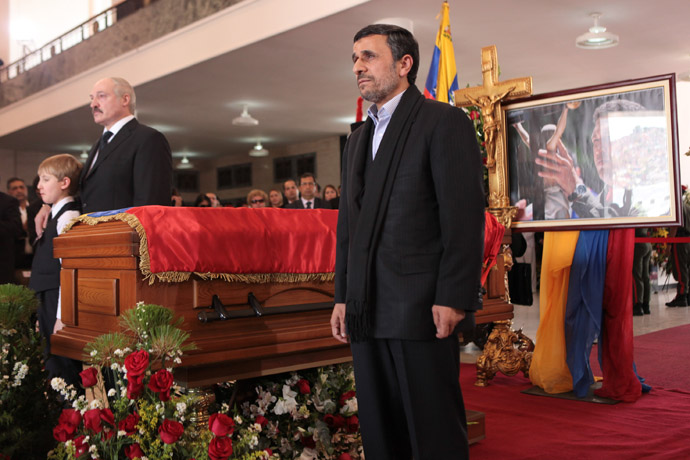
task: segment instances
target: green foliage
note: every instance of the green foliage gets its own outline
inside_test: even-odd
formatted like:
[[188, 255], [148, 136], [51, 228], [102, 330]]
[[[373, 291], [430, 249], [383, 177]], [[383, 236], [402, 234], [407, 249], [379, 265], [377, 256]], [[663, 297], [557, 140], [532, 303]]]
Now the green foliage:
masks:
[[114, 362], [121, 364], [124, 362], [124, 350], [131, 350], [134, 346], [134, 340], [130, 337], [122, 333], [108, 333], [97, 337], [93, 342], [88, 343], [84, 349], [85, 354], [84, 361], [92, 365], [102, 367], [109, 367]]
[[21, 324], [27, 325], [30, 320], [31, 316], [35, 313], [38, 306], [38, 301], [34, 293], [30, 290], [22, 286], [11, 284], [0, 285], [0, 329], [5, 330], [15, 329]]
[[0, 391], [0, 454], [18, 458], [42, 458], [54, 445], [51, 432], [59, 411], [58, 401], [48, 393], [47, 373], [44, 369], [43, 354], [44, 341], [35, 328], [35, 314], [38, 302], [33, 291], [22, 286], [12, 285], [0, 285], [0, 292]]

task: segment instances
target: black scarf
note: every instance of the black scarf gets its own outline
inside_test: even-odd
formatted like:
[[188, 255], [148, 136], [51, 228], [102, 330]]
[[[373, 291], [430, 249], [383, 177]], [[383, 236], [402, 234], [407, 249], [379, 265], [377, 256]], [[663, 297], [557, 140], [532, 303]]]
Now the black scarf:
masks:
[[[406, 90], [393, 114], [377, 152], [375, 160], [366, 168], [367, 155], [370, 151], [368, 146], [372, 141], [373, 121], [369, 118], [365, 124], [352, 152], [355, 157], [348, 159], [347, 172], [349, 189], [347, 189], [349, 234], [350, 238], [347, 274], [346, 311], [346, 325], [349, 337], [354, 342], [366, 341], [371, 337], [375, 306], [373, 278], [375, 247], [381, 232], [394, 183], [406, 142], [417, 114], [421, 108], [424, 98], [414, 85]], [[371, 179], [365, 182], [365, 175]]]

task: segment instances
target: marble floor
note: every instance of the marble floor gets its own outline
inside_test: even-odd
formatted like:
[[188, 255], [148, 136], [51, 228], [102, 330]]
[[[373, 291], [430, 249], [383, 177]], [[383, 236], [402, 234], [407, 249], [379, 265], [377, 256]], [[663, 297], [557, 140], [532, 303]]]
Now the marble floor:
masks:
[[[633, 317], [633, 325], [634, 335], [640, 335], [656, 331], [681, 325], [690, 324], [690, 307], [666, 307], [665, 303], [674, 298], [676, 289], [674, 285], [657, 288], [657, 292], [652, 293], [650, 301], [650, 308], [651, 314], [637, 317]], [[535, 292], [533, 306], [514, 305], [514, 313], [513, 328], [518, 329], [522, 328], [524, 333], [536, 342], [536, 334], [539, 322], [539, 295]], [[474, 363], [482, 351], [473, 344], [469, 344], [461, 348], [461, 363]]]

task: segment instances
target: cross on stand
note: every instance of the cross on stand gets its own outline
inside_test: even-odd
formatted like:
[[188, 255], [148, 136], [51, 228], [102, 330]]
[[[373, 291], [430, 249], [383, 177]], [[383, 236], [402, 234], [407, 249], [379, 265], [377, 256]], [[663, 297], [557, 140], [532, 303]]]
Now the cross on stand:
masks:
[[455, 102], [457, 107], [477, 106], [481, 112], [484, 129], [485, 146], [487, 153], [487, 166], [489, 173], [489, 211], [494, 213], [502, 224], [509, 228], [515, 213], [510, 204], [508, 196], [506, 154], [503, 132], [503, 116], [500, 102], [528, 96], [532, 94], [532, 77], [525, 77], [502, 81], [498, 81], [498, 67], [496, 46], [482, 47], [482, 63], [483, 85], [462, 89], [455, 91]]

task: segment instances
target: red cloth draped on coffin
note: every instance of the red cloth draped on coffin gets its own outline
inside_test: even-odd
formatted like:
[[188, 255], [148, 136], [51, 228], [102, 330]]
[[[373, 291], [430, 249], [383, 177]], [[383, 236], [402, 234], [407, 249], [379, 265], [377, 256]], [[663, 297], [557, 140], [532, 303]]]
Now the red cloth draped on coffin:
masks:
[[241, 274], [275, 273], [316, 274], [333, 273], [335, 265], [337, 211], [320, 209], [310, 211], [269, 208], [258, 209], [242, 208], [173, 208], [158, 206], [129, 208], [126, 213], [136, 216], [146, 232], [151, 272], [185, 272]]
[[[336, 233], [338, 212], [334, 210], [319, 209], [309, 210], [229, 208], [207, 208], [144, 206], [119, 211], [81, 216], [79, 221], [91, 224], [113, 220], [120, 220], [128, 223], [140, 236], [141, 271], [151, 282], [155, 279], [166, 281], [183, 281], [192, 273], [209, 278], [223, 278], [246, 281], [269, 281], [263, 275], [272, 275], [274, 280], [287, 281], [302, 279], [332, 279], [335, 266]], [[485, 253], [482, 282], [495, 262], [505, 228], [491, 214], [486, 213]]]

